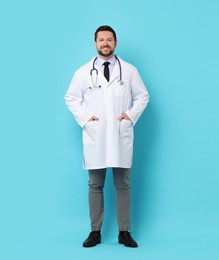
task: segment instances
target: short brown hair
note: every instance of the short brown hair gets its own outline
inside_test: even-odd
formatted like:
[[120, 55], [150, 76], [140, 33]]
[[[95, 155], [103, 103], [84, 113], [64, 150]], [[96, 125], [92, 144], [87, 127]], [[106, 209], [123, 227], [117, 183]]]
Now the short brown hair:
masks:
[[114, 39], [116, 42], [117, 40], [116, 34], [112, 27], [106, 25], [102, 25], [104, 26], [99, 26], [101, 27], [97, 28], [96, 32], [95, 30], [94, 38], [96, 42], [98, 32], [103, 31], [109, 31], [113, 33]]

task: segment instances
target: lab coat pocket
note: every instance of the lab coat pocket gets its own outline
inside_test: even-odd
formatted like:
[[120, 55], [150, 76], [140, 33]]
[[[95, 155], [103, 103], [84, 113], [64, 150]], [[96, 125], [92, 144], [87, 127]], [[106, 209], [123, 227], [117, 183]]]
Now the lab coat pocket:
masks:
[[120, 140], [125, 142], [132, 143], [133, 141], [133, 124], [131, 120], [128, 120], [124, 119], [120, 121]]
[[96, 141], [96, 137], [97, 133], [96, 128], [97, 121], [88, 121], [85, 125], [83, 129], [83, 143], [94, 143]]

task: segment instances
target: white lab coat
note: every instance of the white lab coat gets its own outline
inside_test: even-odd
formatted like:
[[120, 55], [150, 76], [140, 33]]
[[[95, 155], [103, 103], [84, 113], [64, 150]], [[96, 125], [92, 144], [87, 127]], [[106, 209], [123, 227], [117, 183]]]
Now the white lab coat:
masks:
[[[120, 76], [119, 66], [117, 62], [108, 82], [97, 66], [98, 71], [97, 80], [95, 70], [93, 73], [93, 83], [96, 83], [94, 88], [91, 79], [90, 72], [93, 66], [93, 59], [75, 72], [65, 97], [66, 104], [74, 116], [77, 122], [82, 128], [83, 150], [83, 165], [85, 169], [97, 169], [111, 167], [131, 168], [132, 164], [133, 150], [133, 142], [134, 138], [133, 127], [139, 118], [146, 106], [149, 100], [149, 95], [145, 86], [136, 68], [132, 65], [119, 58], [121, 63], [123, 85], [119, 85], [118, 81]], [[118, 120], [122, 113], [126, 113], [132, 120]], [[93, 115], [100, 119], [97, 121], [88, 121]]]

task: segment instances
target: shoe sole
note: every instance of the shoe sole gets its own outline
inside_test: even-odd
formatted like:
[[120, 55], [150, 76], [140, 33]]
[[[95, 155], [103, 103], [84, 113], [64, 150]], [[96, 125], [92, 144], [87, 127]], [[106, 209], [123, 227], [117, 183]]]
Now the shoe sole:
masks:
[[86, 248], [89, 247], [93, 247], [101, 243], [101, 240], [98, 240], [96, 244], [88, 245], [84, 245], [82, 246]]
[[138, 247], [138, 245], [136, 246], [129, 246], [125, 245], [123, 241], [122, 240], [118, 240], [118, 243], [121, 244], [122, 244], [127, 247], [136, 248]]

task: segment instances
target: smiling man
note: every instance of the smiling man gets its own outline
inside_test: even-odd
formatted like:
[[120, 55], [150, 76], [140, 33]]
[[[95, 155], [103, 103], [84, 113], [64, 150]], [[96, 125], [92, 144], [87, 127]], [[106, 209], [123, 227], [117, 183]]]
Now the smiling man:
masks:
[[132, 162], [134, 133], [133, 128], [139, 118], [144, 110], [149, 100], [149, 95], [145, 86], [136, 68], [115, 55], [114, 52], [117, 45], [117, 39], [115, 31], [109, 26], [100, 26], [95, 33], [94, 38], [98, 56], [94, 58], [75, 72], [65, 97], [66, 103], [78, 123], [82, 127], [83, 145], [83, 168], [88, 170], [89, 182], [89, 201], [91, 232], [83, 244], [83, 247], [91, 247], [95, 246], [101, 242], [101, 230], [104, 213], [104, 196], [103, 191], [107, 168], [112, 168], [114, 183], [116, 190], [116, 203], [118, 226], [119, 231], [118, 242], [128, 247], [138, 247], [137, 243], [132, 237], [130, 232], [131, 228], [130, 211], [130, 177]]

